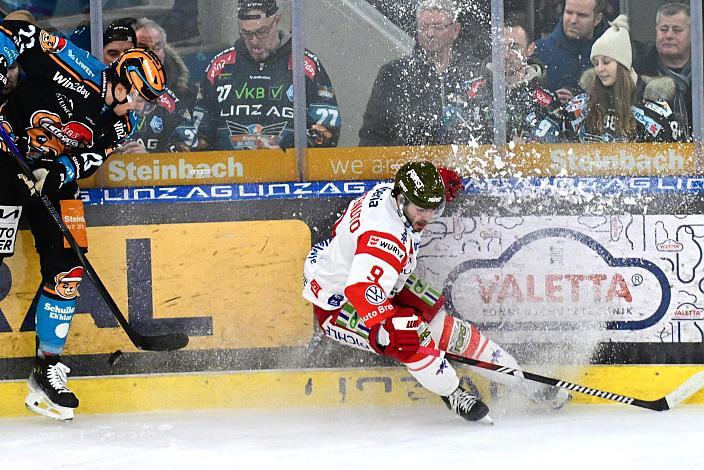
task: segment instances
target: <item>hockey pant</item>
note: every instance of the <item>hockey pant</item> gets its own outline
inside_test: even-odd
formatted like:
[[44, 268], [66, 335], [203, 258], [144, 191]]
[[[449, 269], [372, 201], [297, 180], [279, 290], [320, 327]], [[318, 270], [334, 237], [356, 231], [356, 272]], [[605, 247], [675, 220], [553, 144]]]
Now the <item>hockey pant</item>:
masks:
[[[441, 308], [430, 320], [422, 323], [419, 330], [422, 346], [439, 349], [463, 356], [488, 362], [498, 363], [512, 368], [521, 369], [515, 359], [499, 345], [484, 335], [470, 322], [449, 315]], [[326, 335], [337, 342], [359, 349], [375, 353], [369, 344], [369, 330], [361, 322], [353, 306], [349, 302], [340, 309], [329, 311], [313, 306], [319, 324]], [[459, 379], [453, 367], [444, 359], [419, 353], [404, 364], [412, 376], [424, 387], [435, 394], [449, 396], [459, 385]], [[479, 368], [471, 368], [488, 379], [508, 385], [514, 385], [519, 382], [519, 378]], [[425, 318], [419, 311], [420, 317]]]
[[[0, 262], [13, 254], [19, 221], [20, 212], [29, 224], [39, 258], [42, 280], [30, 309], [30, 314], [34, 316], [38, 341], [38, 353], [61, 354], [64, 349], [79, 295], [78, 288], [83, 278], [83, 269], [78, 258], [66, 243], [61, 232], [38, 197], [31, 197], [16, 175], [17, 171], [8, 163], [2, 163], [0, 167], [0, 245]], [[68, 225], [72, 226], [72, 232], [81, 246], [87, 247], [82, 202], [78, 198], [78, 186], [73, 182], [62, 189], [50, 200], [65, 219], [70, 216]], [[10, 215], [14, 213], [19, 214], [16, 221]], [[8, 162], [12, 161], [7, 157], [2, 156]], [[73, 227], [79, 227], [75, 232]]]

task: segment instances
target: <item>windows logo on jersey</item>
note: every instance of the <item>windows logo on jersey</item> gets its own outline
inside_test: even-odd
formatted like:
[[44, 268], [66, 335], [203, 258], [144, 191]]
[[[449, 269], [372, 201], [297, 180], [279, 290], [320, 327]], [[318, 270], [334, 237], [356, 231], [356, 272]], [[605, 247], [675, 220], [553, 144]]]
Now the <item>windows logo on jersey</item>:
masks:
[[272, 147], [279, 146], [282, 134], [288, 123], [284, 122], [264, 126], [257, 124], [244, 125], [230, 121], [226, 121], [230, 134], [230, 140], [235, 150], [249, 150], [263, 147]]

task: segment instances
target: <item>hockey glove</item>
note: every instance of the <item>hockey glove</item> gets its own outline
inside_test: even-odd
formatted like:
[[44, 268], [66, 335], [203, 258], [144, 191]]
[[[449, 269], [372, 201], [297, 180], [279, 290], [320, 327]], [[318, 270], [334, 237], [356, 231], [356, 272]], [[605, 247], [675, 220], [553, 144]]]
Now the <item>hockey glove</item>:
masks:
[[445, 188], [445, 192], [446, 202], [450, 202], [455, 199], [458, 195], [462, 193], [464, 189], [464, 185], [462, 181], [462, 177], [455, 171], [445, 167], [437, 167], [443, 181]]
[[387, 319], [371, 328], [369, 336], [370, 345], [377, 353], [391, 357], [401, 362], [407, 362], [418, 353], [420, 342], [418, 331], [420, 325], [420, 321], [417, 315], [411, 313], [412, 309], [403, 309], [402, 313], [392, 318]]
[[57, 192], [65, 185], [74, 181], [77, 174], [75, 166], [67, 156], [63, 155], [55, 160], [44, 160], [40, 161], [41, 167], [36, 169], [32, 172], [36, 180], [34, 183], [27, 176], [21, 173], [17, 177], [26, 184], [29, 190], [31, 195], [39, 194], [40, 195], [52, 196]]

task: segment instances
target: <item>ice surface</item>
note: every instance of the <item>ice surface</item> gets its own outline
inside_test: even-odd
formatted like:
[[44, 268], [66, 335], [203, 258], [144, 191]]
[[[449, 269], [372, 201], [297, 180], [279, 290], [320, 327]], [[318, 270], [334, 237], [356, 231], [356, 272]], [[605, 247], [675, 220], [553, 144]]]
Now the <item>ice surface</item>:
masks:
[[691, 405], [660, 413], [620, 405], [590, 406], [570, 405], [559, 412], [510, 414], [499, 417], [494, 426], [466, 423], [441, 407], [427, 407], [274, 411], [229, 411], [175, 412], [111, 415], [80, 415], [71, 423], [54, 422], [42, 417], [0, 419], [0, 468], [4, 470], [31, 469], [235, 469], [358, 469], [373, 468], [381, 470], [432, 468], [439, 469], [531, 469], [535, 468], [672, 470], [701, 468], [701, 445], [704, 438], [704, 407]]

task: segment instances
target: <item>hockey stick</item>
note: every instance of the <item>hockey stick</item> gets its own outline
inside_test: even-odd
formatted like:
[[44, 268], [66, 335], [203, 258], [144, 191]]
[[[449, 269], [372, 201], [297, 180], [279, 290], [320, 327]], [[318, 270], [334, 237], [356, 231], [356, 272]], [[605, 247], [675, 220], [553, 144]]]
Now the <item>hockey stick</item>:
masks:
[[604, 391], [569, 382], [540, 375], [500, 365], [461, 356], [431, 348], [421, 346], [418, 352], [439, 357], [444, 357], [450, 360], [517, 377], [549, 385], [584, 394], [656, 411], [665, 411], [673, 408], [690, 397], [704, 386], [704, 371], [697, 372], [688, 379], [675, 390], [663, 397], [655, 400], [644, 400]]
[[[153, 351], [170, 351], [184, 348], [188, 343], [190, 337], [181, 333], [174, 333], [152, 336], [146, 336], [136, 332], [126, 319], [102, 282], [97, 273], [81, 250], [78, 244], [59, 213], [46, 195], [41, 195], [40, 197], [45, 207], [69, 244], [96, 287], [99, 293], [106, 302], [110, 310], [124, 330], [133, 344], [139, 349]], [[0, 136], [11, 151], [14, 159], [24, 175], [35, 183], [36, 179], [15, 143], [0, 123]]]

